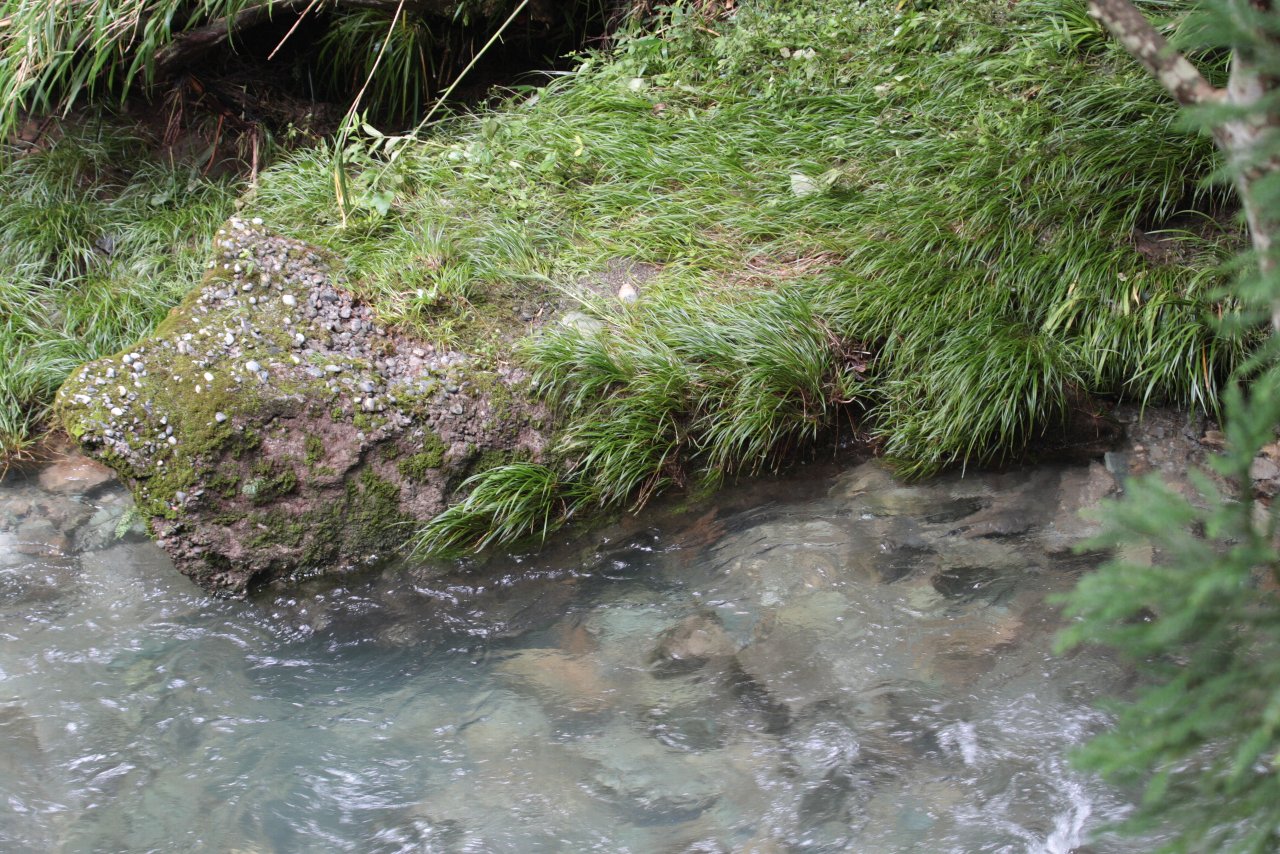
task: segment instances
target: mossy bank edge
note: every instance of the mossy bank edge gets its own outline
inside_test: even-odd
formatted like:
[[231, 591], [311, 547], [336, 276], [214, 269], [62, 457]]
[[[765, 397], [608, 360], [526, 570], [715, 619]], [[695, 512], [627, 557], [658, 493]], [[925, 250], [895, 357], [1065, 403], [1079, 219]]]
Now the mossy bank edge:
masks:
[[441, 512], [461, 482], [481, 466], [540, 457], [545, 443], [546, 410], [530, 398], [526, 377], [490, 339], [483, 356], [438, 347], [388, 331], [344, 288], [322, 250], [269, 233], [258, 220], [233, 219], [216, 235], [216, 255], [201, 285], [174, 309], [152, 337], [121, 353], [88, 364], [71, 376], [59, 392], [55, 409], [68, 432], [127, 481], [156, 538], [183, 572], [208, 591], [239, 596], [256, 580], [367, 563], [401, 546], [419, 524]]

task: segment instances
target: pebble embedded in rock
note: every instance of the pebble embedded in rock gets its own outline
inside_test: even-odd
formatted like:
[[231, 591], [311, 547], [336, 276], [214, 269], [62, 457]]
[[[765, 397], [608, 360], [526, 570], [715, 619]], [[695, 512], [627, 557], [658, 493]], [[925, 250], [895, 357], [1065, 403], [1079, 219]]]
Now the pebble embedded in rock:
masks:
[[246, 371], [256, 374], [262, 370], [261, 365], [257, 361], [251, 360], [245, 364]]
[[296, 305], [296, 299], [293, 295], [289, 294], [285, 294], [282, 298], [282, 302], [287, 306], [292, 307]]
[[334, 364], [329, 364], [325, 366], [324, 370], [330, 373], [336, 374], [341, 372], [342, 370], [341, 366]]
[[125, 412], [119, 407], [113, 407], [110, 411], [113, 416], [118, 417], [122, 416]]
[[229, 418], [226, 414], [220, 411], [214, 413], [214, 418], [216, 422], [221, 423], [225, 422]]
[[215, 376], [210, 372], [205, 371], [203, 375], [204, 380], [207, 382], [213, 382]]

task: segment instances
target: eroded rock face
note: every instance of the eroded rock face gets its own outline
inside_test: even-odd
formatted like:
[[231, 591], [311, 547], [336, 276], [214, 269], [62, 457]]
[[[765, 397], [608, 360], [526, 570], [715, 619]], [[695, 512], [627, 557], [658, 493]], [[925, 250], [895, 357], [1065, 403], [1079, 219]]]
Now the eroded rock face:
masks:
[[545, 412], [526, 394], [526, 378], [499, 353], [473, 354], [442, 350], [382, 328], [371, 310], [343, 289], [322, 251], [269, 233], [259, 223], [233, 219], [216, 237], [217, 254], [203, 283], [144, 341], [131, 350], [91, 363], [73, 374], [59, 393], [58, 410], [64, 426], [87, 451], [123, 475], [158, 541], [183, 572], [209, 591], [240, 595], [255, 579], [370, 562], [401, 547], [416, 525], [443, 510], [453, 490], [478, 465], [541, 455]]

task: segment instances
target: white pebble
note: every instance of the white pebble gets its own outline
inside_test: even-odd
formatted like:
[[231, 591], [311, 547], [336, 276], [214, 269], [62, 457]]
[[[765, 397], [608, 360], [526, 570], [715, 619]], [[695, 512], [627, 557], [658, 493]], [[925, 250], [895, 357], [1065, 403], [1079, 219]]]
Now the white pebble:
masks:
[[251, 360], [245, 364], [245, 368], [247, 372], [254, 373], [258, 373], [261, 369], [261, 365], [256, 361]]
[[219, 411], [214, 414], [215, 422], [222, 423], [226, 421], [228, 417], [225, 413]]
[[327, 372], [335, 374], [341, 372], [342, 368], [335, 364], [329, 364], [324, 367]]
[[296, 298], [291, 294], [286, 294], [282, 296], [282, 302], [287, 306], [291, 307], [296, 305]]
[[203, 377], [205, 381], [210, 383], [214, 381], [214, 375], [210, 372], [204, 372]]
[[119, 407], [113, 407], [110, 411], [113, 416], [118, 417], [122, 416], [125, 412]]
[[167, 440], [168, 444], [175, 447], [178, 442], [177, 438], [174, 436], [169, 436]]

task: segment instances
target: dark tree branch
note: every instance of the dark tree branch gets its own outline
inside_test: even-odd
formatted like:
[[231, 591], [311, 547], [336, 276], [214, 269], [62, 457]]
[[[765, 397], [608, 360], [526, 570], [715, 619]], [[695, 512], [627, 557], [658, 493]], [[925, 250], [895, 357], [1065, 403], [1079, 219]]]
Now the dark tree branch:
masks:
[[[259, 4], [246, 7], [234, 15], [219, 18], [177, 35], [169, 44], [157, 51], [155, 58], [155, 72], [157, 77], [165, 77], [201, 58], [239, 34], [270, 21], [274, 15], [293, 12], [307, 5], [308, 0], [268, 0]], [[394, 11], [398, 4], [397, 0], [333, 0], [321, 4], [321, 8], [358, 8]], [[406, 9], [427, 14], [446, 15], [451, 12], [455, 4], [450, 0], [412, 0], [404, 4]]]
[[182, 33], [155, 53], [155, 74], [162, 77], [167, 76], [175, 70], [196, 60], [230, 40], [235, 34], [254, 27], [270, 19], [273, 13], [291, 10], [302, 3], [296, 1], [279, 3], [268, 2], [244, 8], [235, 15], [216, 19], [209, 23]]
[[1170, 45], [1164, 37], [1129, 0], [1088, 0], [1090, 15], [1101, 21], [1126, 50], [1152, 73], [1180, 104], [1193, 105], [1221, 100], [1222, 93], [1213, 87], [1189, 61]]

